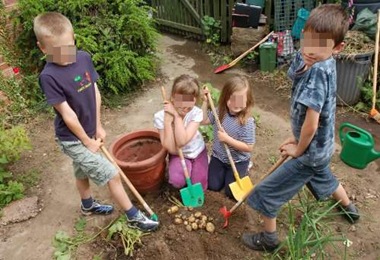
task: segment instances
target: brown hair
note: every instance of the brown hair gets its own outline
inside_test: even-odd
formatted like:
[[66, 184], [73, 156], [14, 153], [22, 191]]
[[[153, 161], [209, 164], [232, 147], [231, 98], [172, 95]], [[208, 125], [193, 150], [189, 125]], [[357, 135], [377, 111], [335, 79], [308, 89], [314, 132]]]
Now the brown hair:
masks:
[[324, 4], [312, 10], [308, 19], [305, 24], [304, 31], [320, 33], [328, 35], [328, 39], [329, 38], [334, 40], [334, 47], [343, 42], [345, 35], [348, 30], [349, 26], [349, 19], [348, 15], [345, 10], [341, 5], [337, 4]]
[[175, 94], [192, 95], [197, 99], [199, 96], [200, 90], [199, 83], [195, 78], [185, 74], [183, 74], [175, 79], [173, 83], [171, 94], [172, 98]]
[[247, 89], [247, 100], [246, 107], [237, 115], [239, 122], [241, 125], [245, 124], [247, 120], [251, 115], [252, 109], [254, 105], [253, 94], [252, 88], [251, 88], [249, 83], [246, 77], [242, 76], [236, 76], [231, 78], [225, 83], [220, 96], [218, 104], [219, 116], [220, 120], [222, 121], [228, 110], [227, 103], [231, 96], [234, 92], [242, 90]]
[[47, 12], [42, 14], [41, 14], [34, 18], [33, 25], [33, 29], [37, 39], [43, 47], [45, 45], [47, 39], [52, 39], [54, 40], [64, 34], [64, 33], [71, 32], [73, 33], [73, 27], [69, 19], [60, 13], [56, 12]]

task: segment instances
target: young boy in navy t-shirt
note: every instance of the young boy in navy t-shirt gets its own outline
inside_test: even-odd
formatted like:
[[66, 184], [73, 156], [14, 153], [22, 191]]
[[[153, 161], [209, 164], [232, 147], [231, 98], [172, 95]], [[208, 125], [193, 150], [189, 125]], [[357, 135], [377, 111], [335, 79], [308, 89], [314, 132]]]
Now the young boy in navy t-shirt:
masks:
[[81, 198], [81, 211], [83, 215], [98, 214], [110, 214], [113, 210], [113, 206], [100, 203], [93, 199], [90, 187], [89, 180], [100, 186], [107, 184], [112, 196], [125, 212], [129, 226], [144, 231], [151, 231], [157, 229], [159, 223], [148, 218], [132, 204], [122, 184], [120, 176], [115, 166], [111, 163], [98, 152], [106, 135], [100, 120], [100, 112], [101, 98], [96, 82], [99, 76], [94, 67], [90, 56], [87, 52], [76, 50], [73, 27], [70, 21], [60, 13], [49, 12], [38, 15], [34, 20], [34, 30], [37, 40], [37, 45], [47, 58], [47, 62], [39, 78], [40, 85], [47, 99], [48, 104], [52, 105], [56, 114], [54, 123], [56, 139], [63, 152], [69, 156], [73, 161], [74, 174], [76, 179], [76, 186]]

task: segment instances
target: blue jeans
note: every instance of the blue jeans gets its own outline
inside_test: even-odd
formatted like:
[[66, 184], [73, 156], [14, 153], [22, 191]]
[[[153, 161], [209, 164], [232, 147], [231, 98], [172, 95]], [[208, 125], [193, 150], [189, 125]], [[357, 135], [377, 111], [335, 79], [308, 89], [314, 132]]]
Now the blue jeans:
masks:
[[[230, 183], [235, 182], [235, 178], [233, 174], [233, 170], [229, 164], [224, 163], [215, 157], [211, 156], [211, 160], [209, 164], [208, 177], [208, 189], [214, 191], [219, 191], [224, 188], [226, 195], [230, 198], [234, 198], [229, 186]], [[240, 178], [247, 176], [247, 171], [249, 163], [249, 160], [247, 161], [235, 163], [235, 165], [239, 174]]]
[[253, 192], [248, 198], [248, 204], [253, 208], [265, 216], [270, 218], [274, 218], [277, 216], [279, 209], [295, 195], [306, 184], [313, 194], [318, 200], [329, 197], [338, 187], [339, 183], [330, 170], [330, 162], [315, 167], [304, 165], [297, 159], [292, 159], [286, 162], [264, 180], [256, 186]]

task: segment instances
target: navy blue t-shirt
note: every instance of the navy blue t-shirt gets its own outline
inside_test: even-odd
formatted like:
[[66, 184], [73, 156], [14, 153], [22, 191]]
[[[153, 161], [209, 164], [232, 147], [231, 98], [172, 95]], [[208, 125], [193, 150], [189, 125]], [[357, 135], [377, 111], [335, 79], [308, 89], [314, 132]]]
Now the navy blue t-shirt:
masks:
[[[96, 72], [90, 56], [87, 52], [81, 51], [77, 51], [76, 58], [76, 62], [66, 66], [62, 66], [48, 62], [41, 73], [39, 79], [40, 85], [47, 99], [47, 103], [53, 106], [62, 103], [66, 101], [76, 114], [82, 126], [89, 137], [95, 136], [96, 130], [96, 100], [94, 84], [99, 77], [98, 73]], [[54, 121], [56, 137], [62, 141], [76, 141], [78, 139], [66, 125], [61, 115], [54, 109], [56, 113], [55, 121]]]

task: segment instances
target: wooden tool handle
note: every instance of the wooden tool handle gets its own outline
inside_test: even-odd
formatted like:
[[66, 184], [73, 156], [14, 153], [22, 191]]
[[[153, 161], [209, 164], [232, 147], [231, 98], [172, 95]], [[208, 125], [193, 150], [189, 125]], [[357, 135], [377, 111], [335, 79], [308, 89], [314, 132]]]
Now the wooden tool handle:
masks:
[[[222, 131], [224, 131], [217, 113], [212, 99], [210, 93], [208, 93], [207, 96], [212, 111], [216, 122], [219, 130]], [[223, 143], [232, 169], [235, 177], [235, 179], [239, 179], [239, 176], [236, 176], [237, 172], [238, 172], [237, 170], [234, 162], [229, 148], [227, 144]]]
[[187, 168], [185, 159], [181, 148], [176, 149], [178, 150], [178, 154], [180, 158], [181, 165], [184, 172], [185, 178], [189, 178], [188, 168], [187, 170]]
[[[259, 182], [265, 178], [278, 168], [288, 157], [289, 156], [282, 156], [268, 171], [268, 172], [263, 175], [260, 179]], [[255, 186], [250, 190], [250, 191], [245, 194], [244, 195], [230, 210], [229, 212], [231, 213], [242, 204], [245, 200], [253, 191]]]
[[231, 66], [233, 66], [234, 65], [248, 54], [255, 49], [260, 45], [266, 41], [274, 32], [272, 31], [255, 45], [243, 53], [234, 60], [228, 64]]
[[110, 161], [114, 164], [118, 171], [121, 177], [127, 185], [128, 187], [134, 195], [148, 212], [150, 215], [154, 215], [155, 214], [142, 197], [130, 181], [123, 172], [112, 156], [108, 151], [105, 146], [102, 145], [101, 148], [102, 151], [108, 159]]
[[376, 32], [375, 49], [374, 69], [373, 78], [373, 94], [372, 105], [372, 109], [375, 109], [376, 104], [376, 100], [377, 82], [377, 77], [378, 65], [379, 47], [379, 43], [380, 25], [380, 10], [378, 10], [377, 17], [377, 28]]

